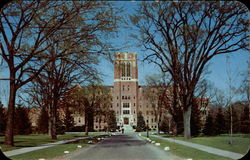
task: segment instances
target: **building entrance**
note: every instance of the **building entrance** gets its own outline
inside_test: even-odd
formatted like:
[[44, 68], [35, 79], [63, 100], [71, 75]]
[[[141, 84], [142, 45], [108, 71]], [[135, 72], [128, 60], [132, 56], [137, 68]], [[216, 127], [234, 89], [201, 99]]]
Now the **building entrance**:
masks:
[[129, 123], [129, 118], [125, 117], [124, 118], [124, 125], [128, 125]]

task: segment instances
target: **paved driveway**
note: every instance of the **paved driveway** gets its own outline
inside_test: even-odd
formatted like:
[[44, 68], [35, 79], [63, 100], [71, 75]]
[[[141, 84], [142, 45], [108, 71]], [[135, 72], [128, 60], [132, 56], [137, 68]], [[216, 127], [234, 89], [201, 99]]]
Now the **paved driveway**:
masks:
[[134, 134], [128, 134], [124, 135], [118, 135], [112, 136], [106, 139], [101, 142], [86, 149], [82, 149], [66, 158], [68, 160], [122, 160], [168, 160], [178, 159], [178, 157], [174, 157], [173, 155], [170, 155], [158, 147], [154, 146], [153, 144], [149, 144], [144, 140], [140, 139], [139, 137]]

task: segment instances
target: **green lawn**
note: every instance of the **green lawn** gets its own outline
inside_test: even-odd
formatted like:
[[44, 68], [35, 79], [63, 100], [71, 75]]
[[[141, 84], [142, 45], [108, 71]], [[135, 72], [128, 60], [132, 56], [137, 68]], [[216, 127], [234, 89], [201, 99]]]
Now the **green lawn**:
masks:
[[[59, 157], [60, 160], [60, 157], [58, 156], [67, 155], [63, 152], [65, 151], [69, 151], [70, 153], [73, 151], [79, 150], [80, 149], [76, 146], [80, 145], [83, 147], [89, 146], [88, 141], [91, 140], [95, 143], [99, 142], [97, 140], [98, 137], [106, 137], [103, 135], [104, 136], [99, 136], [94, 138], [89, 138], [84, 140], [80, 140], [80, 141], [67, 144], [63, 144], [48, 148], [34, 151], [23, 154], [18, 155], [10, 157], [13, 160], [36, 160], [40, 158], [46, 158], [44, 159]], [[82, 147], [81, 149], [83, 149]]]
[[244, 154], [246, 154], [248, 150], [250, 147], [250, 137], [249, 137], [246, 135], [235, 135], [232, 137], [233, 141], [233, 145], [229, 144], [230, 137], [227, 135], [220, 135], [222, 136], [204, 137], [196, 137], [188, 140], [183, 137], [175, 137], [175, 139], [182, 140], [189, 142], [200, 144], [217, 148], [234, 152]]
[[62, 140], [71, 139], [73, 139], [80, 136], [84, 136], [84, 134], [70, 134], [58, 135], [58, 139], [56, 140], [51, 140], [51, 139], [48, 135], [40, 134], [33, 134], [29, 135], [18, 135], [14, 136], [14, 146], [7, 146], [3, 144], [4, 142], [4, 136], [0, 136], [0, 145], [3, 151], [7, 151], [20, 148], [26, 147], [30, 147], [37, 146], [43, 144], [50, 143]]
[[158, 147], [161, 147], [163, 149], [168, 146], [171, 149], [168, 151], [166, 151], [183, 158], [192, 158], [194, 160], [227, 160], [231, 160], [231, 159], [224, 157], [219, 156], [202, 151], [189, 147], [182, 145], [165, 141], [160, 139], [159, 138], [150, 136], [149, 138], [157, 143], [158, 143], [162, 144]]

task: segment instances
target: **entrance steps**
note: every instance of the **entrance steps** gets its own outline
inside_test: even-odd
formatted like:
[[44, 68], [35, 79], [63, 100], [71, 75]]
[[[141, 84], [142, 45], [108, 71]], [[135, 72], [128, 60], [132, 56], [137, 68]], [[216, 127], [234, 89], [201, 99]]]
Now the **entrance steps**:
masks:
[[127, 132], [133, 132], [134, 131], [132, 127], [133, 126], [128, 125], [124, 125], [124, 131]]

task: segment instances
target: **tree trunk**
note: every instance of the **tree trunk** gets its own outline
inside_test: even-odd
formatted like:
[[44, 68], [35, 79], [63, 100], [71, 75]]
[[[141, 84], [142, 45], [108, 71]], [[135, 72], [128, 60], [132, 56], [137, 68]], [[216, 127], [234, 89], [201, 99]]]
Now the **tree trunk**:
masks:
[[88, 136], [88, 118], [86, 118], [85, 123], [85, 135]]
[[177, 122], [173, 121], [173, 136], [177, 136]]
[[7, 123], [5, 135], [5, 142], [4, 144], [9, 146], [13, 146], [14, 144], [14, 140], [13, 136], [14, 136], [13, 132], [14, 124], [15, 105], [16, 92], [15, 83], [15, 76], [13, 75], [9, 78], [11, 78], [10, 83], [10, 92], [9, 97], [8, 112]]
[[52, 132], [51, 134], [52, 126], [52, 116], [51, 109], [51, 105], [48, 105], [48, 135], [52, 137]]
[[190, 121], [191, 119], [191, 106], [188, 106], [187, 110], [184, 110], [183, 113], [184, 127], [184, 136], [186, 139], [190, 139], [191, 137]]
[[85, 135], [88, 136], [88, 135], [89, 127], [88, 129], [89, 125], [89, 117], [87, 116], [89, 116], [87, 107], [85, 105], [85, 114], [84, 112], [85, 116]]
[[233, 115], [232, 110], [232, 104], [230, 107], [230, 144], [232, 144], [232, 140], [233, 128], [233, 117], [232, 113]]
[[55, 140], [56, 139], [57, 139], [56, 129], [56, 125], [57, 113], [57, 100], [53, 100], [52, 111], [52, 123], [51, 134], [51, 138]]

